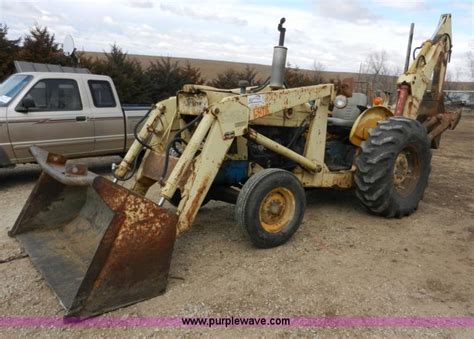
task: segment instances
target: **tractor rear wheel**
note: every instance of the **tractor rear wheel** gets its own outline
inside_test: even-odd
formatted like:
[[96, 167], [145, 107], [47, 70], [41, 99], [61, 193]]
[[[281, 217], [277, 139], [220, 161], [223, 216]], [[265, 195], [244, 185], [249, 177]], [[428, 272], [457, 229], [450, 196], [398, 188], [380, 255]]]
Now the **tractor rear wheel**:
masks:
[[361, 144], [361, 151], [356, 160], [356, 167], [355, 180], [356, 194], [364, 207], [371, 213], [389, 218], [396, 217], [400, 218], [411, 214], [416, 210], [427, 186], [431, 167], [431, 154], [430, 143], [424, 128], [418, 121], [399, 117], [379, 122], [377, 127], [370, 131], [368, 139]]
[[249, 178], [242, 188], [239, 194], [236, 205], [236, 221], [245, 229], [254, 245], [261, 248], [269, 248], [281, 245], [287, 241], [296, 231], [299, 227], [304, 216], [306, 202], [304, 189], [298, 179], [290, 172], [280, 169], [266, 169], [257, 173]]

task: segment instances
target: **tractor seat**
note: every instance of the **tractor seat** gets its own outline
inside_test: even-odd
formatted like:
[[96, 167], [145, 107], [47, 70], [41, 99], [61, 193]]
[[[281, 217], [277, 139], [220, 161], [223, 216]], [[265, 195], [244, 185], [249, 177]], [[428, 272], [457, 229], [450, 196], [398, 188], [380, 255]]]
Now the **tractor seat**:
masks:
[[350, 129], [362, 111], [366, 109], [368, 100], [366, 95], [362, 93], [353, 93], [352, 97], [348, 98], [348, 102], [346, 106], [342, 109], [334, 108], [332, 113], [332, 117], [328, 117], [328, 126], [335, 126]]

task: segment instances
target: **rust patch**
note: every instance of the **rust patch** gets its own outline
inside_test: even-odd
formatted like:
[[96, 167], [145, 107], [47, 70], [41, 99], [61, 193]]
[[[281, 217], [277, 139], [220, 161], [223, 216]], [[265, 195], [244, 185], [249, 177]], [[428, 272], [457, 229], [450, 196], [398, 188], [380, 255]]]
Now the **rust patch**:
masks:
[[198, 189], [197, 194], [195, 194], [191, 203], [191, 207], [187, 210], [186, 217], [187, 225], [190, 225], [194, 219], [195, 216], [197, 212], [201, 205], [201, 199], [202, 201], [205, 197], [206, 192], [207, 194], [208, 184], [210, 180], [210, 179], [208, 176], [204, 178], [203, 182]]
[[[104, 178], [95, 176], [92, 184], [70, 187], [42, 172], [41, 176], [10, 235], [20, 236], [26, 243], [34, 262], [57, 295], [69, 315], [82, 315], [86, 316], [98, 314], [157, 296], [165, 291], [176, 233], [177, 215], [156, 205], [151, 201]], [[46, 153], [36, 150], [40, 160], [46, 158]]]
[[159, 207], [151, 201], [138, 195], [103, 178], [98, 177], [94, 182], [94, 186], [99, 194], [115, 212], [114, 216], [104, 235], [91, 264], [92, 270], [89, 270], [82, 287], [82, 292], [86, 298], [80, 314], [94, 314], [153, 297], [164, 292], [167, 284], [167, 279], [176, 233], [177, 215], [163, 208]]
[[52, 164], [64, 165], [66, 163], [67, 159], [67, 158], [62, 155], [53, 153], [48, 153], [47, 156], [46, 162]]

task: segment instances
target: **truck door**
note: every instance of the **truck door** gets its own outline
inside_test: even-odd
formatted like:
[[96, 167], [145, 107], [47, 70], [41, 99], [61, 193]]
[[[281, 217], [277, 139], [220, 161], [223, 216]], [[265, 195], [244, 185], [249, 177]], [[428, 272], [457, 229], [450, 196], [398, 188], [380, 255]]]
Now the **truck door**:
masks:
[[125, 124], [126, 118], [118, 100], [116, 100], [111, 82], [107, 80], [97, 80], [88, 80], [87, 84], [92, 101], [94, 114], [95, 142], [95, 152], [98, 154], [115, 154], [123, 152], [124, 148], [125, 128]]
[[10, 138], [16, 158], [21, 162], [33, 160], [28, 150], [33, 144], [42, 147], [51, 152], [58, 153], [72, 157], [88, 156], [93, 152], [94, 144], [94, 127], [90, 111], [84, 109], [81, 95], [85, 92], [75, 79], [60, 79], [42, 79], [35, 83], [31, 88], [15, 106], [10, 106], [7, 113]]

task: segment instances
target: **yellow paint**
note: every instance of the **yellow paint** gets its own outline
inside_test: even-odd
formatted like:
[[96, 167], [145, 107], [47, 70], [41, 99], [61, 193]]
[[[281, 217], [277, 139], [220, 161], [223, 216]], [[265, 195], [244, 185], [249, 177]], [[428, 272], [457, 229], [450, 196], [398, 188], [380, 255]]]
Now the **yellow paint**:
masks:
[[362, 142], [368, 138], [368, 133], [371, 128], [375, 128], [379, 121], [388, 119], [390, 117], [394, 114], [387, 108], [383, 106], [375, 106], [370, 108], [365, 111], [358, 117], [353, 126], [350, 133], [350, 142], [356, 146], [360, 146]]

